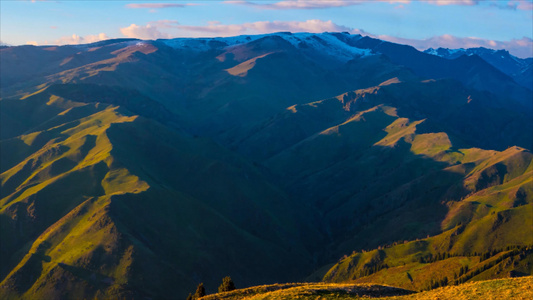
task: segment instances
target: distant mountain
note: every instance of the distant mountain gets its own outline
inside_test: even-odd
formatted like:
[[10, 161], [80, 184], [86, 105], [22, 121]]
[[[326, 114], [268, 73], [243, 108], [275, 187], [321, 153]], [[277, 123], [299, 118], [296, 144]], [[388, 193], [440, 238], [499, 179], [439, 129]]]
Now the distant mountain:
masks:
[[223, 277], [230, 275], [239, 287], [310, 278], [334, 282], [371, 280], [417, 290], [444, 284], [443, 273], [450, 283], [528, 274], [533, 233], [529, 216], [533, 207], [532, 171], [533, 165], [533, 93], [480, 55], [446, 58], [418, 51], [411, 47], [346, 33], [277, 33], [263, 35], [216, 38], [154, 40], [118, 39], [84, 45], [7, 47], [0, 49], [0, 293], [1, 299], [81, 299], [85, 298], [168, 299], [187, 296], [201, 281], [213, 293]]
[[455, 59], [446, 59], [433, 55], [417, 51], [414, 47], [387, 42], [368, 37], [364, 37], [356, 42], [357, 47], [372, 49], [372, 51], [386, 55], [393, 63], [405, 66], [411, 70], [417, 75], [427, 79], [437, 79], [452, 78], [460, 81], [465, 85], [480, 90], [489, 91], [503, 97], [508, 97], [516, 99], [522, 99], [521, 104], [531, 108], [531, 90], [522, 87], [518, 87], [515, 81], [507, 75], [477, 56], [461, 56]]
[[429, 48], [423, 52], [426, 53], [442, 57], [448, 59], [456, 59], [464, 55], [468, 56], [477, 55], [490, 64], [509, 76], [513, 78], [516, 82], [529, 89], [533, 89], [533, 58], [522, 59], [512, 55], [507, 50], [496, 50], [479, 47], [480, 48], [457, 49], [437, 48], [438, 49]]
[[229, 38], [161, 40], [155, 41], [117, 40], [96, 44], [54, 47], [21, 46], [4, 49], [0, 58], [2, 65], [2, 92], [4, 97], [14, 96], [30, 87], [34, 91], [54, 83], [82, 83], [116, 85], [137, 90], [162, 104], [182, 119], [182, 126], [191, 128], [198, 134], [220, 137], [221, 133], [236, 127], [249, 127], [248, 123], [271, 116], [280, 109], [312, 100], [319, 100], [348, 91], [377, 85], [391, 78], [411, 79], [419, 76], [426, 79], [452, 78], [476, 89], [489, 91], [503, 97], [510, 98], [509, 106], [521, 111], [521, 106], [531, 107], [532, 92], [519, 86], [511, 79], [481, 59], [468, 58], [450, 64], [449, 60], [422, 53], [411, 47], [344, 33], [298, 34], [281, 33], [266, 35]]

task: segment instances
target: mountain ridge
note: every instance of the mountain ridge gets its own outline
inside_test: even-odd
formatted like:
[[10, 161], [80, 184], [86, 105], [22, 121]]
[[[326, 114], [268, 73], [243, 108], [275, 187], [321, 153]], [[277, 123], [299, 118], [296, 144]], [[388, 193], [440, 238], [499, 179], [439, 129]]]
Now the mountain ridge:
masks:
[[455, 59], [464, 55], [468, 56], [477, 55], [504, 73], [508, 75], [521, 85], [529, 89], [533, 89], [531, 82], [532, 75], [533, 58], [526, 58], [522, 59], [512, 55], [507, 50], [495, 50], [479, 47], [480, 48], [456, 49], [438, 48], [436, 49], [430, 48], [424, 51], [426, 53], [442, 57], [448, 59]]
[[319, 281], [372, 280], [411, 289], [423, 289], [443, 280], [437, 272], [446, 272], [448, 280], [467, 265], [471, 271], [452, 280], [474, 281], [516, 274], [530, 274], [527, 265], [531, 258], [529, 231], [521, 226], [533, 206], [531, 136], [533, 130], [530, 93], [480, 56], [464, 56], [451, 60], [420, 52], [414, 48], [347, 33], [299, 34], [281, 33], [248, 37], [163, 40], [113, 40], [78, 46], [44, 47], [9, 47], [1, 49], [0, 190], [0, 295], [8, 299], [57, 298], [89, 298], [166, 299], [186, 294], [202, 281], [212, 292], [222, 277], [230, 275], [241, 286], [300, 280], [317, 271]]

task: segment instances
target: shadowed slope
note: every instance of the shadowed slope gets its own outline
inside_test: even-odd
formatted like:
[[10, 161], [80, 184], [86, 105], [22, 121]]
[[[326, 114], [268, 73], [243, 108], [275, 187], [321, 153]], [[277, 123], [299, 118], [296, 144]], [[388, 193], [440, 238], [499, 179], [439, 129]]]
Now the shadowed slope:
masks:
[[[346, 252], [356, 249], [368, 249], [400, 240], [412, 240], [438, 234], [436, 250], [418, 250], [421, 256], [438, 252], [471, 253], [504, 248], [510, 245], [528, 245], [533, 242], [530, 230], [520, 224], [529, 222], [525, 217], [530, 211], [531, 185], [531, 153], [523, 148], [511, 147], [502, 152], [456, 147], [454, 141], [481, 141], [487, 132], [497, 133], [496, 128], [490, 128], [494, 123], [510, 125], [507, 116], [491, 118], [484, 132], [461, 132], [460, 128], [469, 128], [477, 125], [461, 125], [479, 121], [477, 117], [501, 110], [499, 99], [489, 95], [477, 106], [469, 107], [480, 94], [462, 89], [442, 95], [452, 87], [458, 87], [453, 81], [395, 83], [344, 94], [338, 97], [302, 105], [292, 106], [272, 120], [267, 121], [239, 145], [238, 150], [257, 159], [265, 159], [265, 165], [281, 179], [280, 183], [287, 188], [291, 196], [303, 203], [313, 203], [321, 213], [321, 227], [328, 240], [322, 243], [338, 246], [324, 250], [323, 255]], [[516, 128], [531, 125], [525, 116], [518, 114], [514, 118]], [[528, 133], [517, 129], [517, 139], [527, 140]], [[461, 231], [450, 238], [450, 230], [461, 226]], [[359, 274], [360, 269], [353, 267], [350, 274]], [[463, 119], [461, 115], [469, 115], [471, 119]], [[408, 259], [400, 255], [397, 260]], [[429, 284], [423, 279], [420, 284]], [[510, 229], [518, 227], [525, 230]]]
[[[170, 129], [154, 121], [138, 117], [119, 107], [99, 104], [100, 111], [85, 110], [85, 116], [58, 126], [50, 120], [40, 123], [54, 126], [33, 133], [47, 138], [37, 147], [25, 135], [2, 141], [13, 144], [17, 141], [28, 143], [27, 156], [1, 174], [2, 192], [0, 220], [2, 229], [2, 295], [11, 298], [54, 298], [68, 291], [65, 297], [166, 297], [191, 290], [198, 281], [215, 282], [228, 271], [233, 272], [240, 282], [269, 282], [284, 272], [287, 279], [295, 277], [308, 258], [302, 244], [296, 243], [301, 234], [314, 234], [302, 219], [304, 211], [290, 211], [286, 195], [271, 184], [247, 161], [205, 139], [196, 139]], [[285, 271], [287, 264], [294, 266], [295, 273]], [[26, 104], [21, 100], [13, 105], [13, 109]], [[143, 274], [161, 274], [146, 279]], [[227, 248], [228, 244], [238, 244], [239, 248]], [[252, 271], [259, 269], [264, 271], [260, 276]], [[182, 282], [178, 290], [169, 287]], [[75, 107], [84, 107], [82, 103], [76, 102]], [[298, 253], [299, 258], [295, 259], [291, 252]]]
[[[509, 78], [475, 56], [450, 61], [417, 52], [411, 48], [343, 33], [303, 34], [278, 34], [229, 38], [140, 41], [110, 41], [89, 45], [57, 47], [14, 47], [2, 53], [1, 119], [0, 212], [2, 239], [0, 246], [0, 295], [7, 298], [170, 298], [188, 293], [201, 281], [212, 292], [221, 278], [230, 274], [239, 286], [298, 279], [318, 268], [320, 279], [330, 268], [324, 266], [346, 253], [352, 253], [330, 269], [328, 281], [384, 282], [416, 290], [455, 282], [531, 274], [530, 264], [532, 177], [531, 131], [530, 97]], [[29, 61], [42, 57], [31, 72]], [[8, 72], [21, 62], [21, 69]]]

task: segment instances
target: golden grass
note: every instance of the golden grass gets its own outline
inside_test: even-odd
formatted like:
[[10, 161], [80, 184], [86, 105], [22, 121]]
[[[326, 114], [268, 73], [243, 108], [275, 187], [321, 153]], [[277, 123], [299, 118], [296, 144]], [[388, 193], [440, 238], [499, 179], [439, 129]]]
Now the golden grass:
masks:
[[362, 299], [375, 298], [384, 295], [405, 295], [413, 292], [389, 286], [370, 284], [355, 284], [321, 283], [287, 283], [285, 284], [278, 284], [258, 286], [244, 289], [239, 289], [234, 291], [210, 295], [200, 298], [204, 300], [240, 299], [245, 300], [255, 300], [278, 299], [282, 300], [297, 299], [317, 300], [320, 299]]
[[323, 283], [299, 283], [277, 284], [252, 287], [223, 293], [208, 295], [201, 300], [220, 300], [224, 299], [233, 300], [250, 300], [277, 299], [281, 300], [290, 299], [316, 300], [339, 299], [383, 299], [408, 300], [412, 299], [431, 300], [446, 300], [450, 299], [467, 300], [516, 299], [522, 300], [533, 299], [533, 276], [528, 277], [500, 279], [468, 283], [456, 286], [450, 286], [424, 292], [408, 294], [409, 291], [388, 286], [369, 284], [345, 284]]
[[443, 300], [447, 299], [462, 300], [480, 300], [513, 299], [520, 300], [533, 299], [533, 276], [527, 276], [529, 277], [514, 278], [491, 280], [469, 283], [456, 286], [450, 286], [411, 295], [382, 298], [386, 299], [406, 300], [410, 299], [431, 300]]
[[259, 59], [265, 57], [268, 55], [273, 53], [274, 52], [270, 52], [253, 58], [243, 62], [231, 68], [225, 70], [230, 74], [234, 76], [243, 77], [247, 75], [248, 71], [252, 69], [255, 65], [258, 58]]

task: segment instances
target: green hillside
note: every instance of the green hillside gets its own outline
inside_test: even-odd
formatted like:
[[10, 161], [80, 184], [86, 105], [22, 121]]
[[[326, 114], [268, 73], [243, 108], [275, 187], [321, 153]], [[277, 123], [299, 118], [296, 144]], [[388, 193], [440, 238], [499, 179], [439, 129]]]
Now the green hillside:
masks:
[[[230, 275], [240, 288], [262, 285], [215, 297], [267, 299], [397, 296], [436, 288], [491, 279], [533, 275], [533, 195], [532, 112], [527, 109], [529, 93], [480, 59], [465, 59], [459, 69], [425, 70], [391, 50], [397, 46], [343, 33], [325, 33], [327, 40], [312, 34], [317, 46], [332, 47], [327, 41], [335, 38], [354, 51], [346, 60], [308, 46], [306, 38], [296, 45], [288, 34], [262, 36], [229, 46], [217, 40], [179, 40], [206, 47], [175, 47], [168, 41], [115, 40], [84, 46], [1, 48], [0, 154], [0, 299], [181, 299], [203, 282], [209, 294], [215, 292], [221, 278]], [[450, 74], [436, 79], [428, 79], [426, 74]], [[513, 286], [518, 280], [503, 281], [501, 287]], [[435, 57], [437, 67], [446, 62]], [[273, 284], [306, 281], [317, 283]]]
[[533, 295], [532, 291], [533, 283], [533, 278], [530, 276], [528, 277], [481, 281], [480, 282], [468, 283], [456, 286], [452, 286], [441, 288], [434, 290], [405, 296], [385, 298], [386, 299], [456, 299], [460, 300], [465, 299], [471, 300], [492, 299], [530, 299]]
[[[293, 197], [305, 203], [315, 203], [322, 213], [324, 235], [335, 241], [339, 248], [329, 248], [330, 253], [348, 253], [355, 249], [360, 249], [336, 264], [325, 275], [319, 272], [309, 278], [333, 282], [351, 281], [384, 284], [417, 290], [431, 288], [445, 281], [463, 281], [505, 277], [514, 272], [518, 274], [531, 274], [532, 270], [528, 266], [532, 257], [530, 248], [533, 243], [532, 199], [533, 157], [530, 151], [519, 147], [510, 147], [503, 151], [463, 148], [465, 140], [472, 141], [437, 118], [421, 118], [426, 114], [423, 99], [409, 96], [411, 109], [407, 112], [400, 92], [388, 95], [386, 85], [346, 94], [322, 101], [292, 107], [242, 143], [242, 151], [246, 153], [246, 142], [255, 145], [275, 140], [273, 146], [283, 150], [274, 155], [268, 153], [265, 164], [282, 178], [281, 182]], [[293, 127], [287, 139], [276, 139], [276, 130], [285, 128], [285, 123]], [[479, 261], [497, 255], [506, 260], [484, 264]], [[469, 267], [471, 272], [461, 278], [457, 275], [462, 267]], [[298, 128], [316, 128], [316, 133], [302, 131]], [[420, 109], [418, 121], [410, 116], [417, 114], [416, 106]], [[401, 83], [394, 83], [396, 91], [401, 91]], [[440, 93], [431, 89], [424, 92], [432, 95]], [[525, 139], [528, 132], [517, 132]], [[431, 131], [439, 128], [451, 133]], [[465, 96], [465, 103], [470, 103], [470, 96]], [[385, 99], [378, 96], [383, 89]], [[442, 117], [451, 118], [446, 111]], [[406, 91], [412, 91], [409, 82]], [[463, 100], [456, 99], [460, 107]], [[322, 119], [319, 114], [331, 117]]]
[[[151, 112], [165, 110], [147, 100], [136, 100], [128, 90], [88, 85], [52, 86], [20, 100], [2, 100], [5, 115], [28, 115], [26, 119], [6, 118], [3, 128], [15, 128], [19, 131], [5, 131], [1, 144], [3, 150], [1, 216], [2, 228], [14, 228], [2, 235], [2, 293], [9, 297], [51, 297], [66, 289], [70, 296], [152, 295], [164, 297], [173, 282], [183, 282], [180, 294], [190, 291], [198, 280], [213, 284], [230, 271], [241, 283], [268, 282], [276, 278], [296, 278], [349, 249], [380, 247], [398, 240], [412, 240], [430, 235], [434, 237], [411, 242], [418, 245], [406, 252], [395, 246], [351, 255], [329, 271], [323, 279], [334, 282], [353, 280], [393, 285], [416, 290], [425, 289], [447, 278], [462, 281], [503, 277], [512, 272], [531, 274], [527, 266], [532, 254], [524, 246], [533, 245], [531, 230], [532, 154], [523, 148], [513, 147], [501, 152], [469, 148], [455, 148], [448, 133], [427, 133], [426, 119], [414, 120], [401, 116], [401, 109], [389, 105], [366, 103], [357, 109], [342, 96], [290, 109], [286, 113], [294, 114], [325, 110], [333, 119], [314, 125], [317, 133], [309, 130], [278, 145], [282, 151], [266, 160], [259, 166], [204, 138], [198, 138], [163, 124], [179, 119], [170, 112], [158, 123]], [[444, 261], [445, 271], [435, 262], [419, 261], [430, 256], [449, 255], [456, 268]], [[487, 250], [506, 258], [494, 264], [480, 264], [481, 257]], [[461, 278], [454, 275], [466, 265], [470, 271]], [[69, 287], [58, 284], [62, 278], [68, 278]], [[237, 249], [225, 247], [228, 243], [240, 245]], [[156, 271], [160, 277], [143, 278]], [[92, 102], [88, 94], [105, 102]], [[313, 255], [324, 256], [311, 264]], [[262, 276], [249, 271], [263, 269]], [[146, 288], [135, 288], [142, 281]], [[136, 116], [132, 110], [148, 116]], [[299, 210], [290, 209], [296, 203]]]
[[[253, 165], [206, 139], [192, 137], [168, 128], [159, 123], [134, 115], [122, 108], [101, 103], [85, 103], [63, 100], [45, 90], [24, 100], [9, 102], [9, 113], [27, 110], [29, 100], [32, 108], [40, 107], [39, 119], [29, 119], [22, 135], [2, 140], [2, 157], [6, 164], [0, 177], [2, 185], [0, 220], [2, 229], [13, 228], [2, 232], [1, 260], [2, 294], [10, 298], [51, 298], [68, 289], [68, 297], [126, 295], [138, 296], [147, 293], [159, 297], [176, 292], [163, 288], [182, 281], [178, 292], [184, 293], [195, 285], [194, 275], [209, 283], [223, 275], [222, 271], [233, 270], [245, 282], [249, 275], [248, 268], [265, 270], [264, 275], [255, 277], [257, 282], [269, 282], [283, 270], [288, 278], [295, 275], [285, 271], [288, 256], [296, 272], [308, 258], [302, 246], [294, 242], [306, 226], [302, 219], [304, 212], [287, 210], [287, 196], [266, 180]], [[290, 257], [292, 250], [300, 254], [300, 260]], [[209, 266], [213, 264], [224, 266], [214, 272]], [[239, 248], [226, 248], [227, 243], [239, 244]], [[143, 282], [144, 288], [137, 288], [135, 282]], [[162, 276], [145, 278], [146, 273]], [[68, 286], [59, 284], [67, 278]]]
[[240, 299], [252, 299], [256, 300], [261, 299], [339, 299], [359, 299], [378, 298], [389, 296], [406, 295], [414, 293], [408, 290], [387, 286], [368, 284], [343, 284], [321, 283], [288, 283], [286, 284], [279, 284], [259, 286], [209, 295], [199, 298], [203, 300]]
[[[297, 278], [353, 249], [384, 248], [363, 253], [355, 253], [332, 268], [323, 279], [338, 283], [351, 280], [382, 283], [416, 290], [425, 289], [447, 278], [462, 281], [503, 277], [512, 272], [531, 274], [527, 266], [530, 259], [531, 231], [532, 155], [527, 149], [512, 147], [500, 152], [471, 148], [456, 148], [452, 142], [459, 139], [442, 132], [427, 132], [434, 126], [431, 120], [405, 118], [393, 103], [365, 102], [359, 107], [343, 96], [288, 109], [284, 114], [326, 113], [331, 119], [316, 124], [278, 144], [278, 153], [256, 164], [205, 138], [194, 137], [178, 129], [179, 117], [128, 89], [73, 84], [46, 88], [20, 100], [4, 99], [2, 112], [8, 116], [25, 115], [29, 118], [3, 118], [2, 161], [1, 226], [14, 229], [3, 233], [1, 281], [2, 294], [9, 298], [54, 297], [68, 289], [68, 297], [154, 296], [168, 298], [168, 286], [181, 281], [180, 294], [192, 290], [199, 280], [213, 284], [227, 273], [236, 274], [235, 279], [249, 284]], [[457, 268], [446, 268], [444, 273], [432, 259], [439, 255], [450, 256]], [[399, 240], [416, 240], [414, 250], [399, 250], [399, 246], [383, 246]], [[492, 257], [506, 257], [493, 264], [481, 264], [481, 258], [488, 250]], [[455, 279], [455, 273], [466, 265], [471, 272]], [[314, 118], [304, 117], [290, 124], [308, 123]], [[380, 89], [375, 88], [358, 92], [363, 95]], [[146, 279], [143, 274], [160, 274]], [[90, 95], [103, 102], [92, 102]], [[68, 286], [60, 284], [66, 278]]]
[[533, 277], [529, 277], [492, 280], [469, 283], [441, 288], [430, 291], [415, 293], [411, 291], [388, 286], [365, 284], [330, 284], [319, 283], [295, 284], [281, 284], [255, 287], [210, 295], [200, 298], [205, 300], [226, 299], [296, 299], [322, 300], [333, 299], [393, 299], [397, 300], [418, 299], [422, 300], [429, 299], [458, 299], [462, 300], [495, 299], [530, 299], [533, 295]]

